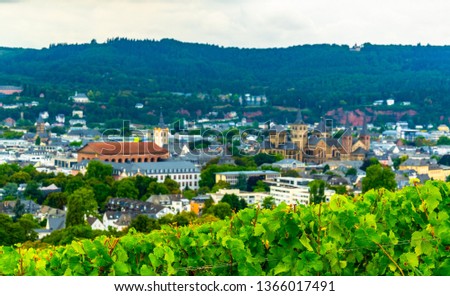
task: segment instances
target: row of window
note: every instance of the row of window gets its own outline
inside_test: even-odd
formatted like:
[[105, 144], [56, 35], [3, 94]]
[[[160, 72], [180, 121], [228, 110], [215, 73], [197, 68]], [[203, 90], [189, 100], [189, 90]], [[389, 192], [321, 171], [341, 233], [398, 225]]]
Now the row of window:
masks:
[[[120, 163], [125, 163], [130, 162], [134, 163], [139, 162], [137, 163], [146, 162], [157, 162], [159, 158], [136, 158], [138, 159], [132, 158], [131, 159], [125, 158], [121, 158], [115, 159], [117, 158], [114, 158], [110, 159], [104, 159], [105, 162]], [[95, 158], [86, 157], [82, 157], [81, 160], [91, 160]]]
[[[192, 175], [192, 174], [190, 175], [169, 175], [171, 179], [176, 180], [185, 180], [189, 179], [192, 180], [192, 179], [196, 180], [198, 179], [198, 175], [196, 174]], [[164, 175], [159, 175], [159, 180], [164, 180], [166, 176]]]

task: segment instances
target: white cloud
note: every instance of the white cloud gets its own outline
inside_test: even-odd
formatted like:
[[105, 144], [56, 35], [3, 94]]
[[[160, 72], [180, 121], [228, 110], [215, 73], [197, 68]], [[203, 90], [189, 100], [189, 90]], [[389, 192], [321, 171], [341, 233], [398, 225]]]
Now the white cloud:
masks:
[[367, 42], [378, 43], [403, 43], [414, 44], [418, 42], [436, 44], [450, 44], [450, 24], [446, 14], [450, 9], [450, 2], [442, 0], [396, 0], [360, 1], [352, 0], [270, 0], [264, 1], [248, 0], [98, 0], [0, 0], [0, 46], [44, 47], [51, 43], [68, 42], [88, 42], [94, 38], [101, 42], [111, 37], [150, 38], [148, 39], [173, 38], [185, 41], [199, 42], [229, 46], [260, 47], [286, 46], [309, 43], [331, 43], [346, 44]]

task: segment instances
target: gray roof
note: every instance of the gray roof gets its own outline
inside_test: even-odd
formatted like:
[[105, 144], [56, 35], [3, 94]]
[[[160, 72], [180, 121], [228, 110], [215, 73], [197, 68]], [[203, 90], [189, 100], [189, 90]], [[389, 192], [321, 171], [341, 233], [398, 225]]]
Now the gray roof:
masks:
[[294, 164], [294, 163], [298, 164], [302, 164], [303, 163], [295, 159], [291, 159], [287, 158], [282, 160], [281, 160], [277, 162], [273, 163], [273, 165], [283, 165]]
[[360, 147], [359, 147], [352, 153], [354, 154], [365, 155], [367, 152], [368, 151]]
[[92, 226], [98, 219], [98, 218], [90, 216], [91, 217], [87, 217], [87, 220], [88, 224]]
[[428, 161], [424, 159], [412, 159], [410, 158], [401, 164], [401, 166], [426, 166], [428, 165]]
[[155, 214], [161, 211], [164, 207], [154, 203], [137, 200], [126, 198], [113, 198], [108, 201], [108, 208], [111, 209], [118, 210], [124, 212], [142, 213], [149, 214]]
[[147, 202], [160, 205], [162, 204], [166, 204], [170, 203], [174, 201], [179, 201], [184, 198], [181, 194], [161, 194], [157, 195], [152, 195], [145, 201]]
[[161, 108], [159, 121], [158, 126], [158, 127], [162, 128], [166, 128], [167, 126], [164, 122], [162, 111], [162, 108]]
[[296, 120], [295, 119], [294, 124], [304, 124], [303, 117], [301, 112], [301, 108], [299, 108], [297, 113]]
[[275, 125], [269, 129], [271, 130], [269, 131], [279, 133], [285, 131], [283, 132], [287, 132], [287, 130], [285, 126], [281, 125]]
[[73, 136], [88, 137], [100, 136], [102, 135], [98, 130], [92, 129], [73, 129], [68, 132], [67, 135]]
[[119, 211], [107, 211], [103, 214], [106, 215], [107, 219], [111, 220], [115, 220], [120, 218], [121, 214], [121, 212]]
[[296, 145], [292, 142], [288, 141], [287, 143], [283, 144], [281, 144], [276, 147], [272, 144], [271, 144], [269, 140], [266, 140], [261, 143], [261, 148], [264, 149], [277, 149], [292, 150], [296, 150], [298, 149]]
[[47, 219], [49, 227], [49, 229], [53, 231], [65, 228], [66, 215], [55, 215], [53, 216], [49, 216]]
[[112, 165], [114, 170], [132, 172], [140, 172], [148, 174], [157, 174], [180, 173], [189, 173], [187, 172], [195, 173], [199, 173], [199, 171], [192, 162], [184, 161], [160, 161], [162, 162], [144, 163], [107, 163]]
[[259, 170], [255, 171], [240, 171], [222, 172], [218, 172], [214, 174], [231, 175], [237, 175], [241, 174], [246, 175], [271, 174], [276, 174], [280, 175], [280, 172], [268, 170]]
[[[126, 171], [126, 172], [135, 173], [140, 172], [147, 175], [156, 174], [184, 173], [200, 173], [199, 169], [191, 162], [187, 161], [163, 161], [159, 162], [135, 163], [125, 163], [103, 162], [105, 164], [112, 165], [114, 173]], [[79, 169], [83, 167], [87, 167], [89, 160], [85, 160], [72, 167], [75, 169]]]

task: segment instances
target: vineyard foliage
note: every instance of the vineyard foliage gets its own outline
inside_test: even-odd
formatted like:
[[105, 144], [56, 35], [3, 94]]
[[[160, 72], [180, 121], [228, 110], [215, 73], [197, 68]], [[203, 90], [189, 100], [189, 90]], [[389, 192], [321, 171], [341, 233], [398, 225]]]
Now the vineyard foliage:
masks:
[[363, 195], [352, 197], [335, 195], [329, 203], [293, 207], [283, 204], [272, 210], [253, 208], [244, 209], [229, 219], [198, 225], [191, 225], [183, 227], [165, 226], [160, 230], [145, 234], [131, 232], [120, 238], [98, 237], [93, 240], [79, 240], [65, 246], [34, 248], [17, 245], [13, 247], [0, 247], [0, 275], [308, 275], [450, 275], [450, 223], [449, 218], [450, 184], [429, 180], [426, 184], [414, 184], [394, 193], [383, 189], [369, 191]]

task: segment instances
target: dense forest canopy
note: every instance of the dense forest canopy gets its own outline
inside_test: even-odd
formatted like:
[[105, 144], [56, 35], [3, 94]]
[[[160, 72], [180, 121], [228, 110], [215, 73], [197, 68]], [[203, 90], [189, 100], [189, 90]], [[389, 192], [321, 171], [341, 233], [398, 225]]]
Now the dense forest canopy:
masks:
[[[45, 91], [46, 97], [55, 102], [67, 104], [67, 97], [77, 90], [85, 92], [91, 91], [95, 100], [123, 109], [103, 111], [91, 106], [89, 112], [104, 120], [109, 116], [135, 118], [139, 121], [148, 121], [148, 114], [136, 116], [128, 111], [127, 102], [137, 103], [162, 92], [201, 93], [209, 94], [222, 93], [267, 95], [270, 105], [297, 107], [301, 98], [301, 108], [307, 108], [307, 115], [316, 118], [328, 111], [337, 108], [354, 109], [372, 106], [373, 101], [394, 98], [397, 102], [406, 101], [411, 102], [411, 108], [423, 111], [416, 115], [414, 121], [424, 123], [447, 119], [447, 114], [442, 114], [442, 108], [450, 102], [450, 82], [448, 76], [450, 72], [450, 46], [423, 46], [379, 45], [365, 44], [360, 51], [351, 51], [347, 45], [323, 44], [261, 49], [241, 48], [229, 48], [205, 44], [185, 43], [170, 39], [154, 40], [132, 40], [121, 38], [115, 38], [99, 44], [94, 40], [88, 44], [57, 44], [38, 50], [32, 49], [0, 48], [0, 85], [11, 84], [25, 86], [25, 94], [31, 97]], [[182, 108], [193, 118], [217, 105], [213, 95], [210, 101], [200, 103], [194, 97], [184, 98], [176, 110], [171, 99], [147, 100], [146, 105], [159, 105], [174, 113]], [[269, 115], [283, 121], [278, 113]], [[293, 119], [296, 112], [292, 112], [287, 119]]]

